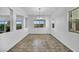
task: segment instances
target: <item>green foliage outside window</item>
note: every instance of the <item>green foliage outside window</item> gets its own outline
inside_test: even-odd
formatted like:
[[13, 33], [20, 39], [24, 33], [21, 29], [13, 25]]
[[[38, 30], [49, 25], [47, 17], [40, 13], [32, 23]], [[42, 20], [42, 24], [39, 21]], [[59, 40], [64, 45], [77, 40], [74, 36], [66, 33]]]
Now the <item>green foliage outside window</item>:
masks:
[[22, 29], [22, 24], [16, 24], [16, 28], [18, 29]]
[[4, 32], [4, 24], [0, 24], [0, 33]]

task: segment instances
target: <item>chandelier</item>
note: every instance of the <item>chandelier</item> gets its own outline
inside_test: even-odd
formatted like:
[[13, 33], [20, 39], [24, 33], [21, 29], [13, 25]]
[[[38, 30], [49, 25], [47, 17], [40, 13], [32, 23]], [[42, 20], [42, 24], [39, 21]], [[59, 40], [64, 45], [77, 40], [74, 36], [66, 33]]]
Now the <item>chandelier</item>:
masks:
[[41, 8], [38, 8], [38, 15], [37, 19], [40, 19], [38, 20], [43, 19], [41, 16]]
[[40, 15], [40, 8], [38, 8], [39, 12], [39, 16], [38, 14], [39, 20], [41, 18]]

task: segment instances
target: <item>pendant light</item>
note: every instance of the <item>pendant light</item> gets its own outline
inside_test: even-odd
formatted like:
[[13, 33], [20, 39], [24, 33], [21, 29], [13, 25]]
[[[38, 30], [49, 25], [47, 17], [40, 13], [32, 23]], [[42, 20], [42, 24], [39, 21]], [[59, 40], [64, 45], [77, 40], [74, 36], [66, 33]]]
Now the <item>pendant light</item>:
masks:
[[39, 9], [39, 21], [40, 19], [40, 7]]

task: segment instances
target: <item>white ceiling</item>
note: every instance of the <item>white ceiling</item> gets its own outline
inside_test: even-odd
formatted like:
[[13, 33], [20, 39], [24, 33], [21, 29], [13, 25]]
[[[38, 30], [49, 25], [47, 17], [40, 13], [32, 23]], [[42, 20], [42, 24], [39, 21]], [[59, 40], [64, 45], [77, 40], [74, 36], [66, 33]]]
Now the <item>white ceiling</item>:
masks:
[[[56, 9], [57, 11], [57, 7], [51, 8], [53, 7], [41, 7], [40, 10], [40, 15], [52, 15], [50, 14], [55, 12]], [[24, 9], [28, 15], [39, 15], [39, 7], [25, 7], [23, 8], [22, 6], [22, 9]]]
[[27, 14], [28, 15], [39, 15], [39, 8], [40, 8], [40, 15], [50, 15], [54, 14], [58, 12], [60, 12], [60, 9], [62, 13], [62, 10], [66, 11], [71, 9], [71, 7], [25, 7], [21, 7], [23, 10], [24, 8], [24, 10]]

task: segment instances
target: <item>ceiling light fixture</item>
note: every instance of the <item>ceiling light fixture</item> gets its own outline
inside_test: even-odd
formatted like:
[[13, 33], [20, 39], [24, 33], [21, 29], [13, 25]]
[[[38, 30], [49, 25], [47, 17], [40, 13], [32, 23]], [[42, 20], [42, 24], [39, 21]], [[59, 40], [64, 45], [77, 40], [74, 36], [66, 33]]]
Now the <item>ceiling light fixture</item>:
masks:
[[41, 8], [38, 8], [38, 14], [39, 12], [37, 19], [40, 19], [38, 20], [43, 19], [41, 16]]
[[38, 8], [39, 12], [39, 20], [40, 18], [40, 8]]

